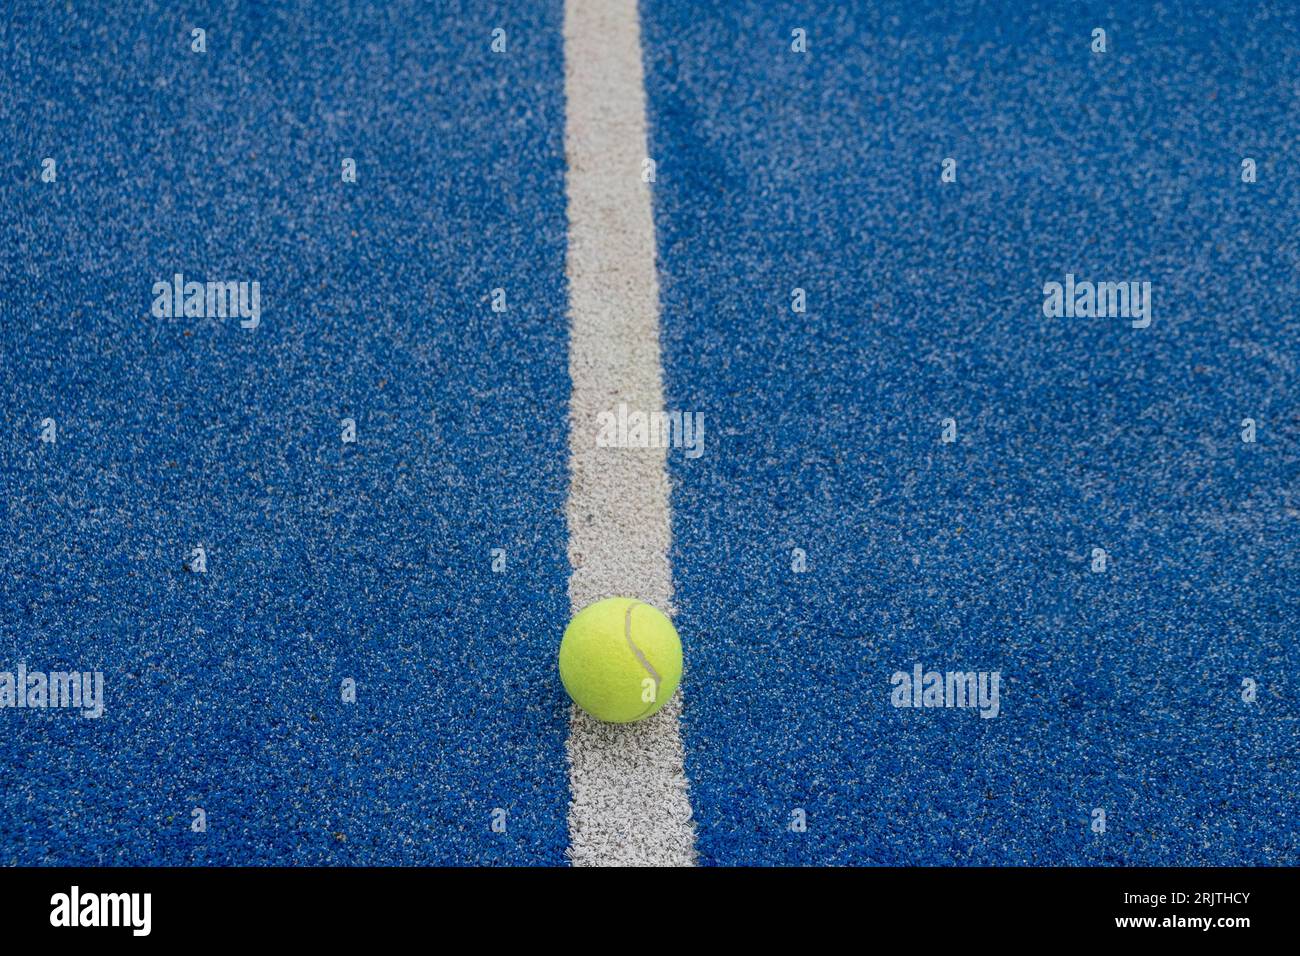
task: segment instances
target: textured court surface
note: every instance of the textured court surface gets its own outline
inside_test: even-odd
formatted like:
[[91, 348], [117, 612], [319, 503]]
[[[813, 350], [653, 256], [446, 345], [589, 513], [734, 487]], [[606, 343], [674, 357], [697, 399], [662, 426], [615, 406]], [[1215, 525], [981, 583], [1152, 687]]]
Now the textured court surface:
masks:
[[[97, 667], [105, 671], [109, 710], [98, 722], [59, 712], [1, 712], [0, 862], [560, 862], [566, 844], [564, 743], [569, 717], [549, 640], [568, 615], [564, 519], [566, 425], [562, 68], [558, 6], [506, 14], [481, 3], [388, 5], [329, 19], [306, 2], [292, 12], [263, 7], [124, 17], [102, 10], [70, 18], [25, 6], [3, 29], [3, 58], [19, 77], [0, 99], [0, 139], [5, 147], [3, 351], [5, 548], [0, 553], [0, 659], [34, 668]], [[170, 275], [262, 280], [262, 325], [250, 332], [229, 319], [152, 319], [150, 287]], [[485, 38], [504, 19], [514, 25], [514, 56], [492, 56]], [[45, 155], [60, 156], [58, 181], [44, 185], [30, 173]], [[201, 543], [209, 556], [204, 576], [182, 570], [191, 548]], [[55, 447], [32, 440], [47, 414], [61, 425]], [[189, 52], [192, 22], [208, 25], [208, 54]], [[358, 159], [358, 183], [340, 182], [342, 156]], [[192, 807], [207, 811], [208, 833], [190, 833]], [[357, 421], [357, 444], [342, 445], [340, 419]], [[341, 704], [340, 682], [357, 680], [358, 703]], [[506, 288], [509, 312], [491, 311], [491, 289]], [[487, 829], [496, 807], [508, 811], [505, 835]], [[506, 549], [506, 573], [492, 573], [492, 548]]]
[[[691, 642], [684, 729], [701, 859], [729, 863], [1211, 863], [1297, 861], [1296, 597], [1300, 576], [1300, 406], [1294, 176], [1300, 46], [1294, 19], [1158, 12], [1117, 19], [1106, 56], [1089, 52], [1090, 29], [1117, 18], [1081, 4], [1070, 17], [1021, 3], [974, 17], [953, 5], [878, 6], [823, 17], [743, 4], [704, 29], [677, 3], [649, 2], [644, 8], [654, 151], [665, 156], [657, 194], [668, 401], [715, 422], [709, 452], [695, 462], [673, 459], [678, 623]], [[1001, 670], [1003, 714], [983, 721], [971, 711], [893, 709], [885, 692], [891, 671]], [[1137, 331], [1122, 319], [1045, 319], [1042, 283], [1079, 276], [1153, 282], [1153, 324]], [[1266, 174], [1250, 188], [1239, 181], [1239, 158], [1254, 155]], [[809, 26], [809, 54], [789, 54], [790, 26]], [[806, 809], [809, 829], [797, 839], [786, 829], [792, 807]], [[1239, 439], [1245, 416], [1268, 424], [1256, 445]], [[1108, 571], [1093, 575], [1088, 558], [1098, 545], [1112, 555]], [[1246, 676], [1266, 687], [1251, 707], [1238, 694]], [[957, 420], [957, 443], [939, 444], [941, 418]], [[940, 183], [942, 158], [958, 158], [958, 182]], [[807, 289], [808, 313], [792, 315], [790, 289]], [[1108, 810], [1104, 838], [1088, 830], [1093, 809]], [[793, 547], [808, 552], [808, 573], [790, 573]]]
[[[667, 407], [704, 413], [707, 450], [696, 460], [670, 450], [673, 600], [686, 651], [682, 727], [699, 862], [707, 864], [1300, 863], [1297, 596], [1300, 587], [1300, 338], [1295, 151], [1300, 139], [1300, 23], [1288, 5], [693, 4], [648, 0], [641, 5]], [[18, 3], [0, 30], [0, 668], [103, 670], [106, 715], [0, 709], [0, 863], [564, 863], [569, 708], [552, 661], [567, 614], [568, 370], [562, 3], [436, 4], [232, 4], [173, 12]], [[150, 316], [151, 285], [174, 275], [261, 281], [262, 324]], [[1002, 673], [1001, 715], [891, 707], [890, 674], [924, 668]], [[1152, 282], [1153, 320], [1044, 317], [1042, 286], [1071, 272], [1083, 279]], [[183, 568], [197, 544], [208, 552], [205, 575]], [[192, 26], [207, 27], [208, 52], [189, 51]], [[340, 182], [342, 156], [357, 158], [358, 183]], [[37, 441], [44, 417], [58, 421], [57, 444]], [[509, 32], [508, 54], [488, 51], [496, 26]], [[1108, 53], [1088, 49], [1095, 26], [1108, 29]], [[792, 28], [808, 30], [808, 53], [790, 51]], [[340, 443], [342, 418], [356, 419], [358, 443]], [[1241, 182], [1242, 157], [1258, 161], [1259, 182]], [[939, 182], [943, 158], [957, 159], [957, 182]], [[791, 288], [807, 290], [807, 313], [791, 312]], [[45, 156], [58, 158], [56, 182], [38, 178]], [[341, 704], [339, 682], [352, 677], [359, 700]], [[940, 420], [952, 417], [959, 439], [940, 443]], [[193, 808], [207, 811], [207, 833], [190, 832]]]

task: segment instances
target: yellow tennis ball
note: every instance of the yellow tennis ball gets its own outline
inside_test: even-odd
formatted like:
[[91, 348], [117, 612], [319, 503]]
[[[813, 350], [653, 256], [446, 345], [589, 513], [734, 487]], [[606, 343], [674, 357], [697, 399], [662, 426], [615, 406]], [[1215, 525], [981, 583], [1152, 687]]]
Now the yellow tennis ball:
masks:
[[564, 632], [559, 652], [559, 671], [567, 693], [581, 708], [600, 720], [618, 723], [635, 721], [653, 714], [672, 696], [681, 678], [683, 661], [680, 639], [671, 621], [655, 607], [628, 597], [612, 597], [593, 603], [575, 615]]

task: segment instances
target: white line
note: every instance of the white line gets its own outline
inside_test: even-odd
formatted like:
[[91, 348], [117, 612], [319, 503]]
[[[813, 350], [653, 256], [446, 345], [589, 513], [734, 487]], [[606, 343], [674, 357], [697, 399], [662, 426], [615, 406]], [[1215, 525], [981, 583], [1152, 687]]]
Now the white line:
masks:
[[[567, 263], [571, 309], [570, 489], [567, 510], [573, 611], [609, 595], [636, 597], [671, 614], [669, 490], [664, 450], [599, 448], [596, 443], [598, 413], [613, 411], [620, 401], [647, 412], [663, 409], [659, 344], [659, 310], [654, 231], [648, 186], [640, 177], [648, 151], [637, 0], [565, 0], [565, 60], [567, 181], [569, 232]], [[692, 865], [696, 858], [680, 728], [681, 692], [652, 717], [634, 724], [603, 725], [574, 708], [568, 744], [571, 796], [569, 812], [570, 856], [574, 865]]]

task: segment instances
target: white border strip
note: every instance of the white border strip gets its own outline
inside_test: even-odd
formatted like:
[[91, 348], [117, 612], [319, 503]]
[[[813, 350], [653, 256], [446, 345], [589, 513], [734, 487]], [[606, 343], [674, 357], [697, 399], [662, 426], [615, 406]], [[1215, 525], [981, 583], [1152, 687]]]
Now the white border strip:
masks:
[[[637, 0], [566, 0], [564, 21], [567, 179], [569, 232], [567, 262], [571, 315], [570, 489], [567, 510], [571, 567], [570, 596], [574, 612], [605, 596], [634, 596], [671, 614], [669, 488], [664, 449], [618, 449], [597, 447], [597, 415], [615, 410], [620, 401], [646, 412], [663, 410], [659, 340], [659, 309], [654, 232], [649, 187], [640, 177], [648, 146]], [[681, 692], [652, 717], [634, 724], [604, 725], [574, 708], [568, 744], [571, 796], [569, 811], [570, 859], [574, 865], [693, 865], [696, 858], [680, 728]]]

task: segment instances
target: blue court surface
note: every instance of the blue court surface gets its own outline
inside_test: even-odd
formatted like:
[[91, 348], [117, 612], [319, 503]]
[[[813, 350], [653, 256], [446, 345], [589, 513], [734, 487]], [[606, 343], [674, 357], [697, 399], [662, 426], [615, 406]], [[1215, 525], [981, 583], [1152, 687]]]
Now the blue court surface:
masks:
[[[1300, 864], [1300, 355], [1299, 20], [1291, 4], [640, 2], [666, 406], [704, 415], [705, 453], [669, 451], [675, 620], [685, 648], [681, 727], [700, 864]], [[17, 0], [0, 22], [0, 673], [101, 671], [105, 712], [93, 720], [56, 707], [0, 708], [0, 864], [565, 864], [570, 710], [554, 661], [568, 606], [569, 370], [563, 5], [560, 0], [361, 3], [74, 4], [73, 9]], [[158, 315], [154, 284], [259, 279], [258, 318]], [[899, 706], [894, 674], [996, 673], [997, 707]], [[1146, 315], [1045, 314], [1045, 284], [1149, 282]]]

